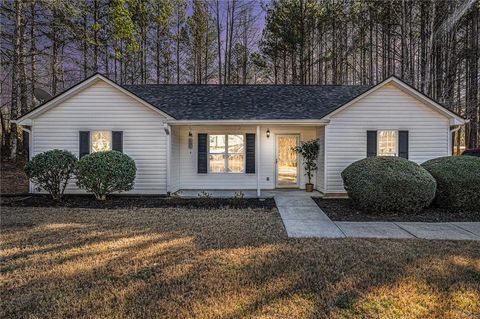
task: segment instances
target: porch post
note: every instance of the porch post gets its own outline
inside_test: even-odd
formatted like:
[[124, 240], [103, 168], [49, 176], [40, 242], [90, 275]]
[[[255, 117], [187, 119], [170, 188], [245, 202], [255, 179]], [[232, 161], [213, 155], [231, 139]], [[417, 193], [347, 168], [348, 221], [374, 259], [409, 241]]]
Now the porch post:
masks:
[[256, 148], [255, 152], [256, 156], [255, 155], [256, 161], [256, 166], [257, 184], [257, 197], [261, 197], [260, 180], [260, 140], [261, 142], [260, 133], [260, 126], [257, 126], [256, 131]]
[[166, 182], [166, 190], [167, 194], [170, 192], [171, 188], [171, 182], [170, 184], [171, 176], [171, 130], [171, 126], [167, 124], [164, 124], [164, 128], [166, 135], [166, 139], [167, 145], [166, 149], [167, 153], [166, 155], [167, 159]]

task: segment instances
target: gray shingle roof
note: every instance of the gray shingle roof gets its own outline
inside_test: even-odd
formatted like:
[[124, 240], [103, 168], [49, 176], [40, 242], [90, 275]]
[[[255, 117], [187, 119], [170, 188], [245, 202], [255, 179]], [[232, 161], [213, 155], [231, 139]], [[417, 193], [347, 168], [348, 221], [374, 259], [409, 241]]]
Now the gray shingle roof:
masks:
[[371, 88], [371, 86], [313, 86], [285, 85], [157, 85], [147, 84], [149, 85], [123, 85], [126, 89], [161, 110], [178, 120], [272, 120], [295, 119], [320, 119], [342, 105]]

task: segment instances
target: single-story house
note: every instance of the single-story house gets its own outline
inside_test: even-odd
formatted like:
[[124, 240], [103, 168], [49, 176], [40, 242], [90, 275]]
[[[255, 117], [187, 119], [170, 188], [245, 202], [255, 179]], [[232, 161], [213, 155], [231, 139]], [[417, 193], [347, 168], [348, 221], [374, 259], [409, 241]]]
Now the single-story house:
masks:
[[[135, 160], [137, 167], [135, 186], [131, 193], [144, 194], [164, 194], [181, 190], [256, 190], [259, 196], [262, 190], [281, 188], [304, 188], [306, 180], [300, 158], [292, 151], [292, 147], [308, 140], [319, 139], [320, 149], [314, 183], [317, 190], [328, 196], [345, 194], [341, 176], [342, 170], [353, 162], [369, 156], [401, 156], [418, 163], [437, 157], [452, 155], [452, 132], [465, 123], [463, 118], [393, 76], [374, 86], [328, 85], [154, 85], [120, 85], [99, 74], [95, 74], [18, 118], [16, 123], [29, 133], [30, 156], [53, 149], [65, 149], [81, 157], [92, 152], [113, 149], [122, 151]], [[66, 189], [68, 193], [80, 193], [73, 180]], [[31, 184], [30, 192], [42, 191]]]

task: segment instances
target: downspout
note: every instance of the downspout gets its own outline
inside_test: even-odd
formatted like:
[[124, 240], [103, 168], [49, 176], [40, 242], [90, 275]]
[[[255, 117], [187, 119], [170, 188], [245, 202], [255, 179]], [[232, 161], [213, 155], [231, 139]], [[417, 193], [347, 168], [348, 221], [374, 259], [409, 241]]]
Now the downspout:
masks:
[[171, 171], [170, 173], [171, 167], [171, 128], [169, 124], [164, 123], [164, 129], [166, 134], [167, 140], [167, 155], [166, 153], [167, 159], [167, 163], [166, 168], [167, 166], [166, 173], [166, 189], [167, 195], [170, 195], [171, 187], [171, 180], [170, 182], [171, 176]]
[[457, 126], [453, 126], [453, 128], [450, 128], [450, 131], [448, 141], [448, 155], [451, 156], [452, 156], [453, 152], [453, 133], [454, 133], [461, 129], [462, 125], [455, 125]]

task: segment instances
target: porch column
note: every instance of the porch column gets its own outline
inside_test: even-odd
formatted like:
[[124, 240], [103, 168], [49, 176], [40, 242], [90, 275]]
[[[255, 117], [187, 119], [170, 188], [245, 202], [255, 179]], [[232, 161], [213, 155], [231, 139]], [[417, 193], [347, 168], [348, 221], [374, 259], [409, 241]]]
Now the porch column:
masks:
[[167, 194], [170, 192], [171, 188], [171, 182], [170, 184], [171, 178], [171, 130], [171, 126], [165, 123], [164, 125], [164, 129], [166, 134], [166, 139], [167, 145], [166, 150], [167, 152], [166, 157], [167, 161], [166, 180], [166, 190]]
[[257, 126], [256, 131], [256, 142], [255, 144], [256, 148], [255, 152], [256, 156], [255, 155], [256, 162], [256, 166], [257, 184], [257, 197], [260, 197], [261, 195], [260, 182], [260, 156], [260, 140], [261, 142], [260, 133], [260, 126]]

